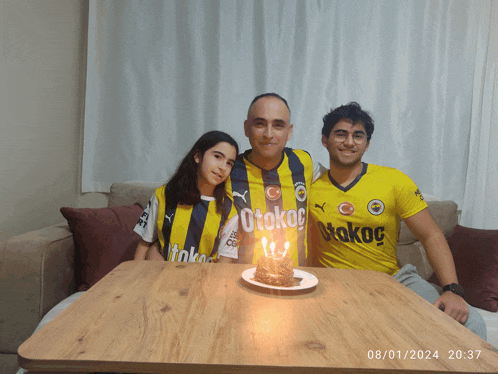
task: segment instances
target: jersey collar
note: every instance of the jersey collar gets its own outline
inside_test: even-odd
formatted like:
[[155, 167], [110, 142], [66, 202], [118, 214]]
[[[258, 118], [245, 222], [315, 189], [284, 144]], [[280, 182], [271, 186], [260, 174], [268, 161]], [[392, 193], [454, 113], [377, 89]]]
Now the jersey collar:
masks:
[[286, 150], [282, 151], [282, 154], [280, 162], [273, 168], [268, 170], [269, 169], [264, 169], [260, 167], [248, 160], [248, 156], [252, 151], [252, 149], [247, 149], [242, 155], [243, 159], [250, 164], [262, 170], [264, 170], [269, 171], [278, 169], [281, 165], [284, 159], [285, 151]]
[[343, 187], [333, 179], [330, 175], [329, 170], [327, 173], [328, 177], [332, 184], [340, 190], [344, 192], [347, 192], [352, 188], [359, 182], [363, 175], [365, 175], [367, 171], [368, 165], [367, 163], [363, 163], [363, 167], [361, 173], [358, 175], [356, 177], [348, 186], [344, 187]]
[[208, 196], [202, 195], [200, 196], [201, 200], [208, 201], [214, 201], [217, 199], [213, 196]]

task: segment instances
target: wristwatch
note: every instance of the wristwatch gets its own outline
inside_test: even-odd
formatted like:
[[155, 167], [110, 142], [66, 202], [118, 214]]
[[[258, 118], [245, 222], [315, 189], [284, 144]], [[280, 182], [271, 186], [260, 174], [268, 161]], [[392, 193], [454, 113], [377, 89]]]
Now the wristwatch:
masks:
[[460, 285], [456, 283], [452, 283], [448, 285], [445, 285], [443, 288], [443, 292], [450, 291], [463, 298], [464, 296], [464, 288]]

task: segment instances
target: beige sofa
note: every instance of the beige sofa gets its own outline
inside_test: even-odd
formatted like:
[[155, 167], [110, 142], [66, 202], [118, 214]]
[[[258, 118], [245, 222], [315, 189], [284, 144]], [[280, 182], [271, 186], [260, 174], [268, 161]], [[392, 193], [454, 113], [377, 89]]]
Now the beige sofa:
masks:
[[[19, 345], [31, 335], [44, 315], [59, 302], [76, 292], [74, 273], [74, 260], [75, 252], [72, 234], [66, 224], [58, 224], [17, 236], [0, 243], [0, 363], [1, 373], [16, 373], [18, 368], [16, 351]], [[129, 205], [139, 201], [145, 207], [154, 190], [159, 184], [131, 182], [112, 185], [108, 203], [109, 207]], [[398, 247], [398, 255], [401, 265], [408, 263], [415, 265], [422, 276], [427, 279], [433, 273], [426, 259], [424, 249], [403, 224]], [[450, 235], [458, 220], [456, 203], [450, 201], [428, 202], [431, 213], [446, 236]], [[488, 315], [486, 322], [488, 326], [488, 341], [498, 348], [498, 313], [482, 311], [482, 315]]]

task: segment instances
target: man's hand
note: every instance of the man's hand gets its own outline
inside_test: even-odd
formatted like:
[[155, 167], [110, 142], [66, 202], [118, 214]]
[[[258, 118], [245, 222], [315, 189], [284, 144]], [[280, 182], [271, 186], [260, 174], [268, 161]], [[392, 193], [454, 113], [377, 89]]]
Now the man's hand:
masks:
[[468, 306], [464, 299], [450, 291], [446, 291], [435, 301], [433, 305], [442, 310], [448, 315], [458, 322], [464, 324], [468, 318], [469, 312]]

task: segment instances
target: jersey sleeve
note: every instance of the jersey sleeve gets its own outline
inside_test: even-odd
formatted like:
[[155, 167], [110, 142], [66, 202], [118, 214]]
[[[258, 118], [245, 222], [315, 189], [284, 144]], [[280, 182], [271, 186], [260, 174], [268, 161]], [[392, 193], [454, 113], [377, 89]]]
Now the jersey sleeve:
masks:
[[303, 150], [296, 150], [296, 153], [301, 152], [307, 155], [309, 159], [309, 163], [312, 169], [311, 182], [312, 183], [319, 179], [322, 175], [328, 171], [328, 169], [323, 166], [320, 162], [314, 160], [308, 152]]
[[[225, 193], [228, 198], [233, 202], [233, 198], [232, 183], [232, 178], [229, 176], [225, 183]], [[233, 168], [232, 169], [233, 171]]]
[[304, 167], [304, 177], [308, 186], [308, 188], [315, 179], [315, 168], [318, 168], [318, 165], [315, 164], [312, 159], [311, 155], [307, 151], [300, 149], [293, 149], [295, 150], [290, 149], [299, 159], [302, 163]]
[[157, 228], [158, 206], [158, 202], [154, 192], [148, 204], [144, 210], [133, 231], [140, 235], [144, 241], [151, 243], [155, 242], [157, 239]]
[[413, 181], [405, 174], [400, 171], [396, 170], [395, 181], [396, 179], [396, 211], [402, 219], [408, 218], [425, 209], [427, 205], [419, 189]]
[[313, 183], [317, 180], [324, 174], [329, 170], [321, 164], [321, 163], [317, 161], [313, 161], [313, 176], [312, 183]]
[[238, 215], [236, 214], [230, 218], [223, 227], [220, 232], [220, 239], [217, 253], [218, 257], [222, 256], [235, 259], [238, 259], [237, 239], [238, 229]]

